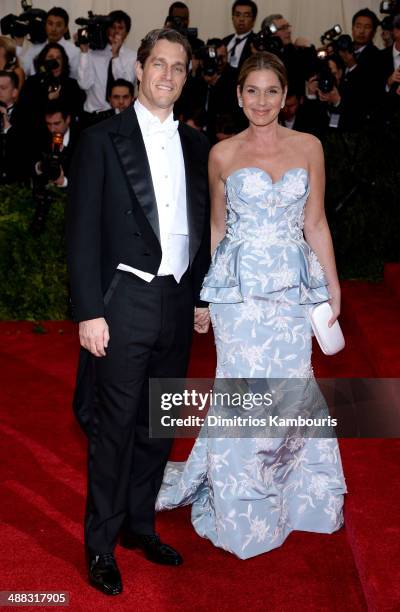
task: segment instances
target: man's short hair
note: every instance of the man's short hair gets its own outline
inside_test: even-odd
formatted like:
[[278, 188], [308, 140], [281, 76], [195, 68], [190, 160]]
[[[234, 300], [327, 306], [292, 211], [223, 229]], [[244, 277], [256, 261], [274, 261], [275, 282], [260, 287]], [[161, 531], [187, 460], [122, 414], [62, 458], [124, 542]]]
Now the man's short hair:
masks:
[[187, 57], [187, 62], [186, 66], [188, 71], [192, 53], [191, 47], [187, 39], [178, 32], [176, 30], [163, 28], [164, 29], [155, 29], [149, 32], [142, 40], [137, 53], [137, 60], [141, 65], [144, 68], [145, 63], [156, 43], [160, 40], [166, 40], [172, 43], [176, 43], [181, 45], [184, 47]]
[[272, 25], [274, 21], [281, 19], [285, 19], [284, 18], [282, 14], [271, 14], [266, 17], [263, 20], [261, 24], [261, 29], [263, 29]]
[[380, 22], [377, 16], [373, 11], [368, 8], [364, 8], [355, 13], [352, 18], [352, 26], [354, 26], [355, 22], [356, 21], [358, 17], [366, 17], [371, 19], [373, 27], [373, 29], [375, 32]]
[[188, 6], [184, 3], [179, 1], [175, 2], [173, 2], [170, 6], [168, 10], [168, 16], [172, 16], [172, 13], [174, 9], [187, 9], [189, 12], [189, 10]]
[[232, 16], [237, 6], [246, 6], [250, 7], [252, 14], [253, 20], [255, 20], [257, 16], [258, 10], [256, 3], [252, 0], [235, 0], [235, 1], [232, 6]]
[[129, 15], [128, 14], [121, 10], [114, 10], [109, 13], [109, 17], [112, 23], [113, 24], [117, 22], [123, 22], [125, 25], [128, 34], [131, 28], [131, 19]]
[[63, 104], [56, 100], [51, 100], [47, 102], [44, 108], [43, 116], [52, 115], [60, 112], [64, 120], [68, 117], [72, 115], [71, 111]]
[[54, 7], [48, 11], [46, 16], [46, 20], [49, 16], [52, 16], [59, 17], [63, 19], [65, 23], [65, 26], [68, 27], [69, 23], [69, 16], [67, 12], [64, 8], [60, 7]]
[[0, 77], [8, 77], [10, 80], [12, 84], [14, 89], [18, 89], [19, 85], [19, 78], [17, 74], [13, 71], [0, 70]]
[[119, 78], [114, 81], [110, 90], [110, 96], [112, 92], [112, 90], [116, 87], [124, 87], [128, 88], [129, 92], [132, 97], [134, 96], [134, 87], [133, 83], [122, 78]]

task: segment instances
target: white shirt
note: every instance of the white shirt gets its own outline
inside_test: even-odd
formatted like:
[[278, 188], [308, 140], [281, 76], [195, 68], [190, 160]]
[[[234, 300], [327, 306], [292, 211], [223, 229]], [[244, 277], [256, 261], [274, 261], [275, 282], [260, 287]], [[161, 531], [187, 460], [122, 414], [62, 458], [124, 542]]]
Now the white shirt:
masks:
[[[107, 110], [111, 108], [110, 104], [105, 100], [109, 62], [112, 57], [111, 47], [109, 44], [102, 50], [90, 50], [86, 53], [80, 53], [78, 72], [78, 84], [86, 93], [86, 100], [84, 106], [84, 110], [88, 112], [97, 112]], [[112, 60], [112, 71], [115, 79], [122, 78], [133, 83], [135, 80], [135, 72], [136, 52], [122, 45], [118, 56]]]
[[[58, 42], [65, 50], [69, 60], [70, 71], [69, 76], [75, 79], [78, 77], [78, 71], [79, 57], [80, 53], [78, 48], [69, 40], [62, 38]], [[21, 58], [26, 76], [32, 75], [36, 73], [34, 62], [35, 59], [43, 48], [47, 45], [49, 41], [32, 45]]]
[[[178, 122], [173, 120], [172, 112], [163, 123], [136, 99], [134, 106], [147, 154], [157, 206], [159, 222], [162, 257], [157, 276], [173, 274], [178, 283], [189, 266], [189, 244], [184, 159], [178, 129]], [[153, 279], [154, 275], [120, 263], [117, 268], [132, 272], [149, 282]]]
[[[251, 30], [246, 33], [239, 36], [235, 34], [229, 42], [227, 48], [229, 63], [232, 67], [237, 68], [239, 64], [241, 55], [243, 51], [245, 45], [251, 32]], [[240, 39], [242, 41], [237, 44], [235, 48], [234, 55], [231, 56], [231, 50], [235, 45], [236, 39]]]

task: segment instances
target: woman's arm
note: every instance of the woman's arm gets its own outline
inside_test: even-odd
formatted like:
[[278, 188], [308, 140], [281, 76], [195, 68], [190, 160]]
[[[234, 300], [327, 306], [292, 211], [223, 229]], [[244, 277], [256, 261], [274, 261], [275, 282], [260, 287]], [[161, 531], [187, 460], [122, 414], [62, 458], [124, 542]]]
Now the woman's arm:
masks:
[[222, 154], [220, 145], [215, 145], [211, 150], [209, 157], [208, 168], [211, 206], [211, 254], [214, 252], [220, 242], [225, 237], [226, 207], [224, 188], [224, 184], [221, 171], [222, 165]]
[[305, 144], [308, 155], [310, 180], [310, 194], [307, 201], [305, 212], [304, 234], [307, 242], [313, 250], [323, 268], [327, 279], [330, 296], [330, 303], [333, 311], [333, 315], [329, 322], [330, 327], [340, 315], [340, 287], [336, 267], [332, 240], [324, 209], [325, 177], [324, 155], [320, 141], [312, 136], [307, 136]]

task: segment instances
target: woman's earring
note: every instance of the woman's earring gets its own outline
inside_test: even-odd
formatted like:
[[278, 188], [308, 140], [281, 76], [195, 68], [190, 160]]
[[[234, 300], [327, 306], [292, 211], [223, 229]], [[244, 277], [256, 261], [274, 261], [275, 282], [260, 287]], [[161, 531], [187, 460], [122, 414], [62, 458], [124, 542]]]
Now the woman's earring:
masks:
[[243, 99], [241, 98], [238, 99], [238, 104], [240, 108], [243, 108]]

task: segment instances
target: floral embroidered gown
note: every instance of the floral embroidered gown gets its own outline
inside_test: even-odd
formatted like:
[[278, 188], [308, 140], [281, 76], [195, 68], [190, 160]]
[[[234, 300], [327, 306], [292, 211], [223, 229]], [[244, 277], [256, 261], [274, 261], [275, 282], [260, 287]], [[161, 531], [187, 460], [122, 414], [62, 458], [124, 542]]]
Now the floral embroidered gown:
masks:
[[[217, 378], [280, 378], [313, 379], [311, 363], [311, 330], [306, 311], [311, 305], [328, 300], [326, 280], [319, 262], [303, 237], [304, 209], [309, 191], [307, 170], [300, 168], [289, 169], [275, 184], [264, 170], [250, 167], [235, 171], [226, 179], [227, 223], [226, 235], [216, 250], [202, 289], [202, 299], [209, 302], [217, 352]], [[157, 510], [171, 509], [180, 505], [192, 504], [192, 523], [198, 534], [243, 559], [263, 553], [281, 545], [291, 531], [298, 530], [331, 533], [340, 528], [343, 522], [343, 497], [346, 490], [337, 440], [333, 438], [303, 438], [289, 436], [266, 438], [199, 437], [186, 463], [168, 463], [157, 502]]]

